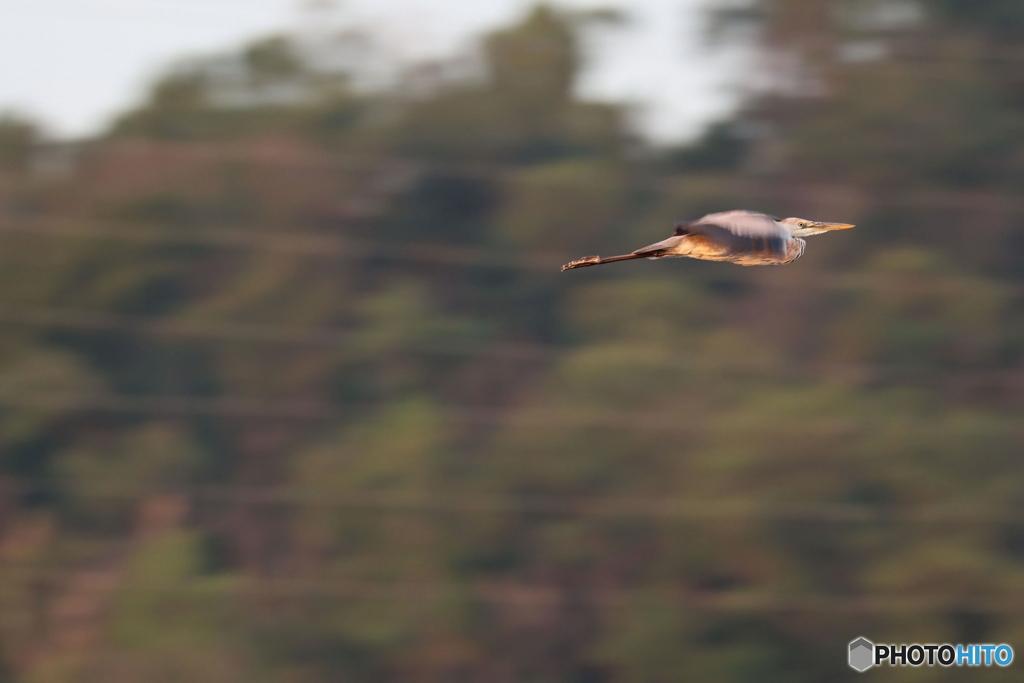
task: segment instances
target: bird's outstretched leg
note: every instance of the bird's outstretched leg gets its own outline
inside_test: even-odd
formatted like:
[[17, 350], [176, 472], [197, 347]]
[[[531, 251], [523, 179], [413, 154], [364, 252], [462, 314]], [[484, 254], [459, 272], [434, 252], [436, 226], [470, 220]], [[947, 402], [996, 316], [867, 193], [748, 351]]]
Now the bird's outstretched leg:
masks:
[[625, 255], [615, 256], [604, 258], [597, 256], [588, 256], [568, 263], [560, 267], [562, 271], [620, 261], [625, 260], [644, 258], [650, 258], [651, 254], [627, 254]]

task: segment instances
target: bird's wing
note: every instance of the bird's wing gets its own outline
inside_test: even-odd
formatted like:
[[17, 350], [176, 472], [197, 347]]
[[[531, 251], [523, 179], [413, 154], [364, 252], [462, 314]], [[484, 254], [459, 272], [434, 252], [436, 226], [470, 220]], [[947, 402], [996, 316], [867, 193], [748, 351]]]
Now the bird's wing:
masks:
[[778, 255], [787, 253], [786, 242], [792, 236], [787, 228], [778, 224], [774, 218], [765, 214], [746, 211], [730, 211], [720, 213], [710, 214], [692, 223], [681, 223], [676, 226], [675, 234], [679, 236], [692, 235], [699, 235], [727, 246], [736, 253], [755, 252], [767, 252]]
[[730, 211], [707, 215], [696, 221], [687, 225], [691, 228], [696, 226], [711, 225], [720, 227], [739, 237], [764, 237], [768, 238], [777, 237], [785, 239], [790, 236], [788, 230], [784, 227], [779, 225], [774, 218], [765, 214], [747, 211]]
[[746, 211], [731, 211], [711, 214], [691, 223], [680, 223], [676, 225], [674, 236], [634, 251], [638, 255], [653, 255], [658, 252], [674, 248], [687, 238], [699, 236], [735, 253], [762, 252], [766, 251], [773, 254], [786, 254], [786, 242], [791, 236], [786, 228], [777, 224], [775, 219], [765, 214]]

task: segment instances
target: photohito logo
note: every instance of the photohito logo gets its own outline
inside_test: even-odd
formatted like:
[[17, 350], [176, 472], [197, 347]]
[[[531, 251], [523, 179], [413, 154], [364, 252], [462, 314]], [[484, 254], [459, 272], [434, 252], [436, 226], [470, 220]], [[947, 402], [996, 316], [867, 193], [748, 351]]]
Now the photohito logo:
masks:
[[851, 668], [863, 672], [872, 667], [887, 664], [891, 666], [981, 666], [994, 666], [1006, 667], [1012, 663], [1014, 656], [1013, 648], [1005, 644], [972, 644], [968, 645], [934, 644], [875, 644], [862, 636], [849, 643], [848, 654], [848, 662]]

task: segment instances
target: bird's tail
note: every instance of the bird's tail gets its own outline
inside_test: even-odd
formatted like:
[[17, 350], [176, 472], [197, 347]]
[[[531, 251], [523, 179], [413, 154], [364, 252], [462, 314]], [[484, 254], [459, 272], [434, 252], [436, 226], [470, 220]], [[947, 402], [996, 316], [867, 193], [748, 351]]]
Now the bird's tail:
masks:
[[643, 258], [649, 258], [650, 254], [628, 254], [603, 258], [596, 256], [588, 256], [568, 263], [560, 267], [562, 271], [620, 261]]

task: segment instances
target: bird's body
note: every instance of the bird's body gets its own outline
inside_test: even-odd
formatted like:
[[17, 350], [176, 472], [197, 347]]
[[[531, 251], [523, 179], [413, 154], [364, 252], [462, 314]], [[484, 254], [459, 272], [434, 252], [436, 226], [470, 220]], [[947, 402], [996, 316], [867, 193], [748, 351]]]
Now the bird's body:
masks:
[[653, 259], [680, 257], [729, 262], [744, 266], [783, 265], [796, 260], [805, 252], [806, 244], [802, 237], [855, 226], [843, 223], [824, 223], [795, 218], [778, 219], [766, 214], [747, 211], [730, 211], [708, 215], [696, 221], [677, 223], [672, 237], [625, 255], [603, 258], [592, 256], [568, 263], [561, 270], [565, 270], [625, 260], [644, 258]]

